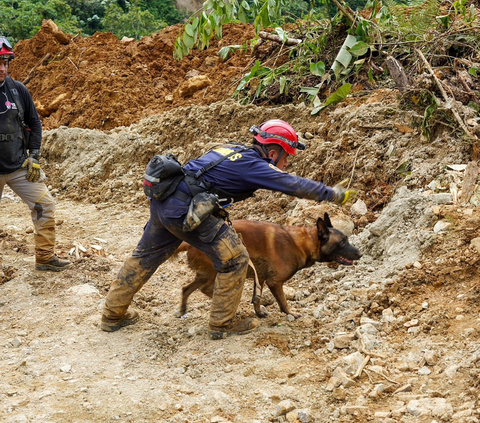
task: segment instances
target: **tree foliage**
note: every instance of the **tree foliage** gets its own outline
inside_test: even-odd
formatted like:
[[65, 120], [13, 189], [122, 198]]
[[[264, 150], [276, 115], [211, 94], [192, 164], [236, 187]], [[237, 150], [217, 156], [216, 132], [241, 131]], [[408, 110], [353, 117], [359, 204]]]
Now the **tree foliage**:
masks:
[[66, 33], [90, 35], [97, 31], [110, 31], [116, 34], [119, 38], [126, 36], [137, 38], [158, 31], [166, 25], [181, 22], [185, 16], [175, 8], [174, 0], [101, 0], [0, 0], [0, 34], [7, 36], [14, 43], [19, 40], [30, 38], [39, 30], [43, 19], [51, 19]]

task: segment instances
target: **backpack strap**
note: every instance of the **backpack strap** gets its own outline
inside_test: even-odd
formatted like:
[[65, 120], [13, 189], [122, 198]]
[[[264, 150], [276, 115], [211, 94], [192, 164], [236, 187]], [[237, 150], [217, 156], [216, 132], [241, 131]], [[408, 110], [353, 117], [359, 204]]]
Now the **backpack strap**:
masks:
[[5, 80], [7, 89], [9, 90], [12, 97], [17, 107], [18, 113], [18, 117], [22, 127], [26, 127], [27, 125], [25, 124], [24, 117], [24, 110], [23, 103], [20, 97], [18, 90], [15, 85], [13, 80], [8, 76], [7, 76]]

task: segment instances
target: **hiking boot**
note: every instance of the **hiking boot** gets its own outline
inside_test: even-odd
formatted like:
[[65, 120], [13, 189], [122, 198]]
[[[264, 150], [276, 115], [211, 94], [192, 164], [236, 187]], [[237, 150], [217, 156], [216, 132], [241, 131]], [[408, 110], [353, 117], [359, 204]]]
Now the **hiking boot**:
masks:
[[256, 329], [259, 324], [259, 320], [254, 318], [247, 318], [249, 319], [239, 320], [234, 323], [230, 323], [228, 326], [222, 327], [217, 327], [209, 325], [211, 339], [217, 340], [218, 339], [223, 339], [231, 335], [240, 335], [249, 333]]
[[122, 327], [134, 324], [138, 321], [140, 317], [138, 312], [134, 310], [128, 310], [121, 318], [117, 319], [110, 319], [102, 315], [101, 324], [101, 330], [108, 332], [113, 332], [118, 330]]
[[60, 259], [57, 255], [53, 255], [49, 260], [43, 261], [36, 260], [35, 269], [41, 271], [62, 271], [70, 267], [73, 264], [69, 261]]

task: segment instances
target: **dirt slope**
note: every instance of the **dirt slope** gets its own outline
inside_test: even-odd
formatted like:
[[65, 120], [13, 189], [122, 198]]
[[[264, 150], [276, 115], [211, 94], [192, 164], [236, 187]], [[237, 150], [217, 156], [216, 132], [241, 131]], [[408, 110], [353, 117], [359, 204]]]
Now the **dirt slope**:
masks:
[[[162, 111], [190, 104], [208, 104], [227, 97], [237, 85], [241, 74], [252, 58], [244, 54], [236, 54], [224, 63], [216, 54], [222, 45], [247, 43], [254, 36], [253, 27], [245, 25], [226, 25], [223, 40], [213, 40], [208, 50], [201, 51], [197, 50], [179, 63], [173, 57], [174, 42], [182, 26], [170, 26], [157, 34], [143, 38], [139, 41], [120, 41], [112, 34], [97, 33], [90, 37], [73, 37], [60, 31], [52, 21], [44, 21], [42, 28], [31, 40], [19, 42], [15, 47], [16, 58], [11, 64], [10, 73], [13, 78], [24, 81], [34, 98], [45, 128], [49, 129], [61, 126], [85, 128], [111, 129], [120, 126], [125, 126]], [[201, 90], [187, 89], [188, 79], [203, 78], [200, 83]]]
[[[313, 117], [308, 108], [289, 106], [270, 109], [239, 105], [222, 97], [233, 73], [228, 73], [228, 63], [215, 65], [227, 72], [227, 78], [179, 103], [158, 103], [152, 90], [152, 105], [123, 109], [125, 99], [82, 103], [84, 98], [101, 98], [105, 80], [96, 85], [87, 69], [74, 71], [77, 85], [68, 85], [69, 78], [55, 81], [54, 62], [38, 68], [28, 87], [37, 94], [41, 105], [51, 104], [56, 95], [67, 93], [72, 97], [43, 119], [46, 127], [42, 160], [52, 192], [57, 198], [58, 252], [74, 261], [73, 269], [54, 275], [33, 271], [33, 228], [25, 205], [7, 188], [0, 204], [0, 420], [4, 422], [329, 422], [479, 422], [480, 326], [478, 307], [480, 292], [478, 266], [480, 242], [478, 192], [469, 204], [457, 201], [456, 192], [461, 188], [466, 170], [450, 166], [469, 163], [472, 147], [447, 126], [438, 127], [431, 142], [420, 137], [421, 115], [402, 109], [396, 91], [384, 90], [354, 99]], [[126, 256], [135, 247], [149, 214], [140, 185], [144, 168], [153, 153], [171, 151], [184, 161], [197, 156], [216, 143], [248, 140], [247, 129], [253, 124], [276, 116], [292, 123], [309, 148], [292, 160], [290, 171], [331, 184], [350, 176], [368, 210], [299, 200], [276, 193], [259, 192], [256, 197], [231, 208], [231, 217], [310, 226], [327, 210], [336, 226], [351, 234], [350, 241], [362, 250], [364, 257], [353, 267], [321, 264], [299, 271], [285, 287], [291, 306], [303, 316], [296, 320], [281, 313], [267, 290], [263, 299], [269, 314], [256, 332], [219, 341], [209, 341], [206, 329], [210, 300], [197, 291], [190, 297], [188, 314], [180, 319], [175, 316], [181, 287], [193, 278], [182, 255], [164, 264], [137, 295], [132, 305], [142, 313], [140, 323], [108, 335], [98, 328], [103, 298]], [[115, 66], [109, 51], [125, 44], [99, 34], [87, 40], [71, 40], [63, 47], [72, 59], [75, 42], [89, 46], [106, 69]], [[17, 46], [41, 58], [46, 52], [39, 41], [50, 34], [45, 27], [33, 40]], [[250, 281], [246, 283], [239, 315], [252, 316]], [[171, 92], [184, 78], [171, 71], [165, 78]], [[107, 120], [110, 130], [100, 131], [99, 123], [117, 109], [118, 122]], [[159, 45], [162, 34], [127, 46]], [[37, 59], [15, 70], [26, 76]], [[466, 122], [476, 117], [465, 107], [461, 113]], [[110, 80], [110, 85], [121, 86], [121, 80]]]

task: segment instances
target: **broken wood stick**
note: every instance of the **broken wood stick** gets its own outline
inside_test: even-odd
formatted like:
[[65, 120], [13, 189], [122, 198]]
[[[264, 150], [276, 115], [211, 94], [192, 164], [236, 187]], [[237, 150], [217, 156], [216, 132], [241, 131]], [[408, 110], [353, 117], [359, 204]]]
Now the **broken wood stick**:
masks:
[[475, 160], [478, 153], [478, 143], [479, 139], [473, 134], [469, 130], [466, 125], [463, 121], [456, 107], [454, 99], [449, 98], [441, 82], [435, 74], [432, 68], [421, 51], [418, 49], [414, 49], [424, 63], [427, 69], [432, 76], [442, 95], [444, 99], [447, 104], [451, 104], [451, 109], [454, 116], [457, 121], [464, 132], [471, 141], [473, 141], [473, 148], [474, 150], [473, 155]]
[[392, 56], [388, 56], [385, 61], [385, 63], [388, 69], [390, 74], [394, 80], [398, 88], [402, 91], [409, 87], [410, 85], [408, 78], [401, 63]]
[[260, 31], [259, 33], [259, 37], [263, 39], [273, 41], [278, 43], [287, 45], [291, 46], [292, 45], [297, 45], [299, 44], [303, 41], [300, 39], [287, 38], [285, 42], [279, 35], [278, 35], [270, 33], [264, 31]]
[[337, 0], [332, 0], [332, 1], [351, 23], [355, 23], [355, 13], [349, 6], [344, 3], [343, 4], [339, 1]]
[[52, 53], [47, 53], [29, 72], [27, 76], [22, 82], [24, 85], [28, 83], [31, 79], [33, 76], [34, 71], [36, 70], [38, 66], [39, 66], [44, 62], [50, 58], [51, 54]]
[[462, 192], [460, 198], [462, 203], [468, 203], [474, 192], [477, 181], [479, 170], [477, 163], [472, 161], [468, 163], [465, 171], [465, 175], [464, 180], [462, 186]]
[[365, 367], [368, 363], [371, 357], [368, 355], [367, 355], [355, 373], [352, 378], [354, 380], [358, 378], [361, 374]]

